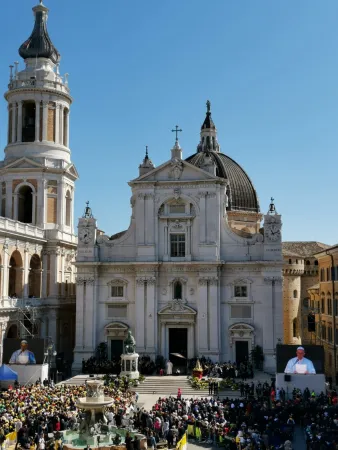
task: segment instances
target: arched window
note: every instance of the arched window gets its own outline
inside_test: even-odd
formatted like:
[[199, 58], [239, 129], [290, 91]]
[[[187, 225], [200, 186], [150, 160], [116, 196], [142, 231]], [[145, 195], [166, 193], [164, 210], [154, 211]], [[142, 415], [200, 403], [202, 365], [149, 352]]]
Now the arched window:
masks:
[[22, 142], [35, 142], [35, 130], [36, 110], [36, 106], [35, 101], [27, 101], [23, 103], [22, 116]]
[[66, 205], [65, 224], [66, 226], [70, 226], [71, 224], [71, 195], [69, 189], [66, 194]]
[[19, 189], [18, 194], [18, 221], [25, 223], [32, 223], [33, 215], [33, 192], [31, 186], [25, 185]]
[[18, 338], [18, 328], [16, 324], [12, 324], [9, 328], [7, 334], [7, 338]]
[[182, 299], [182, 283], [180, 281], [176, 281], [174, 284], [174, 299]]
[[10, 260], [9, 276], [8, 285], [8, 295], [11, 297], [21, 297], [23, 288], [22, 275], [22, 270], [23, 265], [22, 258], [20, 252], [16, 250], [12, 254]]
[[29, 283], [29, 297], [33, 297], [40, 298], [41, 294], [40, 295], [41, 277], [41, 260], [39, 256], [40, 255], [34, 254], [31, 258], [30, 262]]
[[289, 259], [289, 264], [292, 264], [292, 259]]
[[295, 298], [295, 300], [298, 296], [298, 292], [299, 291], [295, 290], [293, 292], [293, 298]]
[[297, 336], [297, 319], [295, 319], [297, 318], [293, 319], [293, 337], [296, 338]]

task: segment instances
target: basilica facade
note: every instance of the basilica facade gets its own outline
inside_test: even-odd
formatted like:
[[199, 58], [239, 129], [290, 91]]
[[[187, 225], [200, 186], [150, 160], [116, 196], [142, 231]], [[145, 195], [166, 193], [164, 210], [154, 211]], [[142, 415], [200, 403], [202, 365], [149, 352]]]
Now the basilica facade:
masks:
[[221, 152], [209, 102], [207, 102], [207, 112], [201, 128], [197, 151], [185, 159], [177, 137], [167, 161], [155, 168], [147, 152], [139, 168], [138, 177], [129, 182], [131, 193], [131, 221], [128, 230], [109, 236], [99, 231], [96, 220], [89, 207], [78, 223], [78, 235], [76, 305], [76, 333], [73, 370], [80, 371], [82, 360], [93, 355], [98, 344], [107, 342], [109, 359], [122, 354], [124, 338], [130, 328], [135, 336], [138, 354], [155, 358], [158, 354], [173, 361], [176, 352], [187, 358], [205, 355], [215, 361], [244, 361], [256, 345], [262, 346], [265, 357], [265, 369], [274, 371], [275, 367], [275, 346], [283, 337], [283, 318], [281, 219], [272, 201], [265, 215], [261, 214], [257, 193], [249, 177], [241, 166]]

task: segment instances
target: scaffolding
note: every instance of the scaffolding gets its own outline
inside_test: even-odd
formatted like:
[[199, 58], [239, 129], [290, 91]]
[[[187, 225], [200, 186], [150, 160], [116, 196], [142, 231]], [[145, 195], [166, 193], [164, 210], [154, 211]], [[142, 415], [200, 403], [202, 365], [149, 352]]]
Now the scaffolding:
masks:
[[16, 305], [16, 310], [14, 320], [16, 322], [17, 328], [18, 337], [21, 339], [30, 339], [39, 337], [39, 326], [40, 320], [38, 312], [39, 308], [38, 306], [34, 305], [34, 299], [18, 299]]

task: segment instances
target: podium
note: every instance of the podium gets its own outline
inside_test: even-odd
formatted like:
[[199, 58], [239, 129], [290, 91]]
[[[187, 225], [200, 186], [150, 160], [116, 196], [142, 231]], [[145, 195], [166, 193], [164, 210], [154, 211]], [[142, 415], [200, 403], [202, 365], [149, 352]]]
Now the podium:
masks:
[[18, 377], [18, 381], [20, 384], [35, 383], [40, 377], [41, 383], [47, 378], [48, 380], [48, 370], [49, 364], [43, 364], [41, 365], [37, 364], [23, 365], [17, 364], [8, 365], [11, 369], [17, 373]]

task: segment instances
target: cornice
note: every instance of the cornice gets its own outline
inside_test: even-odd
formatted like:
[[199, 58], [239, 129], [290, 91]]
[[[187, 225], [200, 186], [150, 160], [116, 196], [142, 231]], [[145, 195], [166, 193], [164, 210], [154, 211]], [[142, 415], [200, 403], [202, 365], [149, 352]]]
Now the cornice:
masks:
[[70, 104], [74, 103], [73, 102], [73, 98], [68, 94], [52, 89], [41, 87], [37, 88], [27, 87], [21, 87], [23, 88], [18, 88], [11, 90], [6, 91], [4, 95], [4, 98], [8, 101], [10, 97], [18, 93], [47, 93], [63, 97], [69, 100]]

